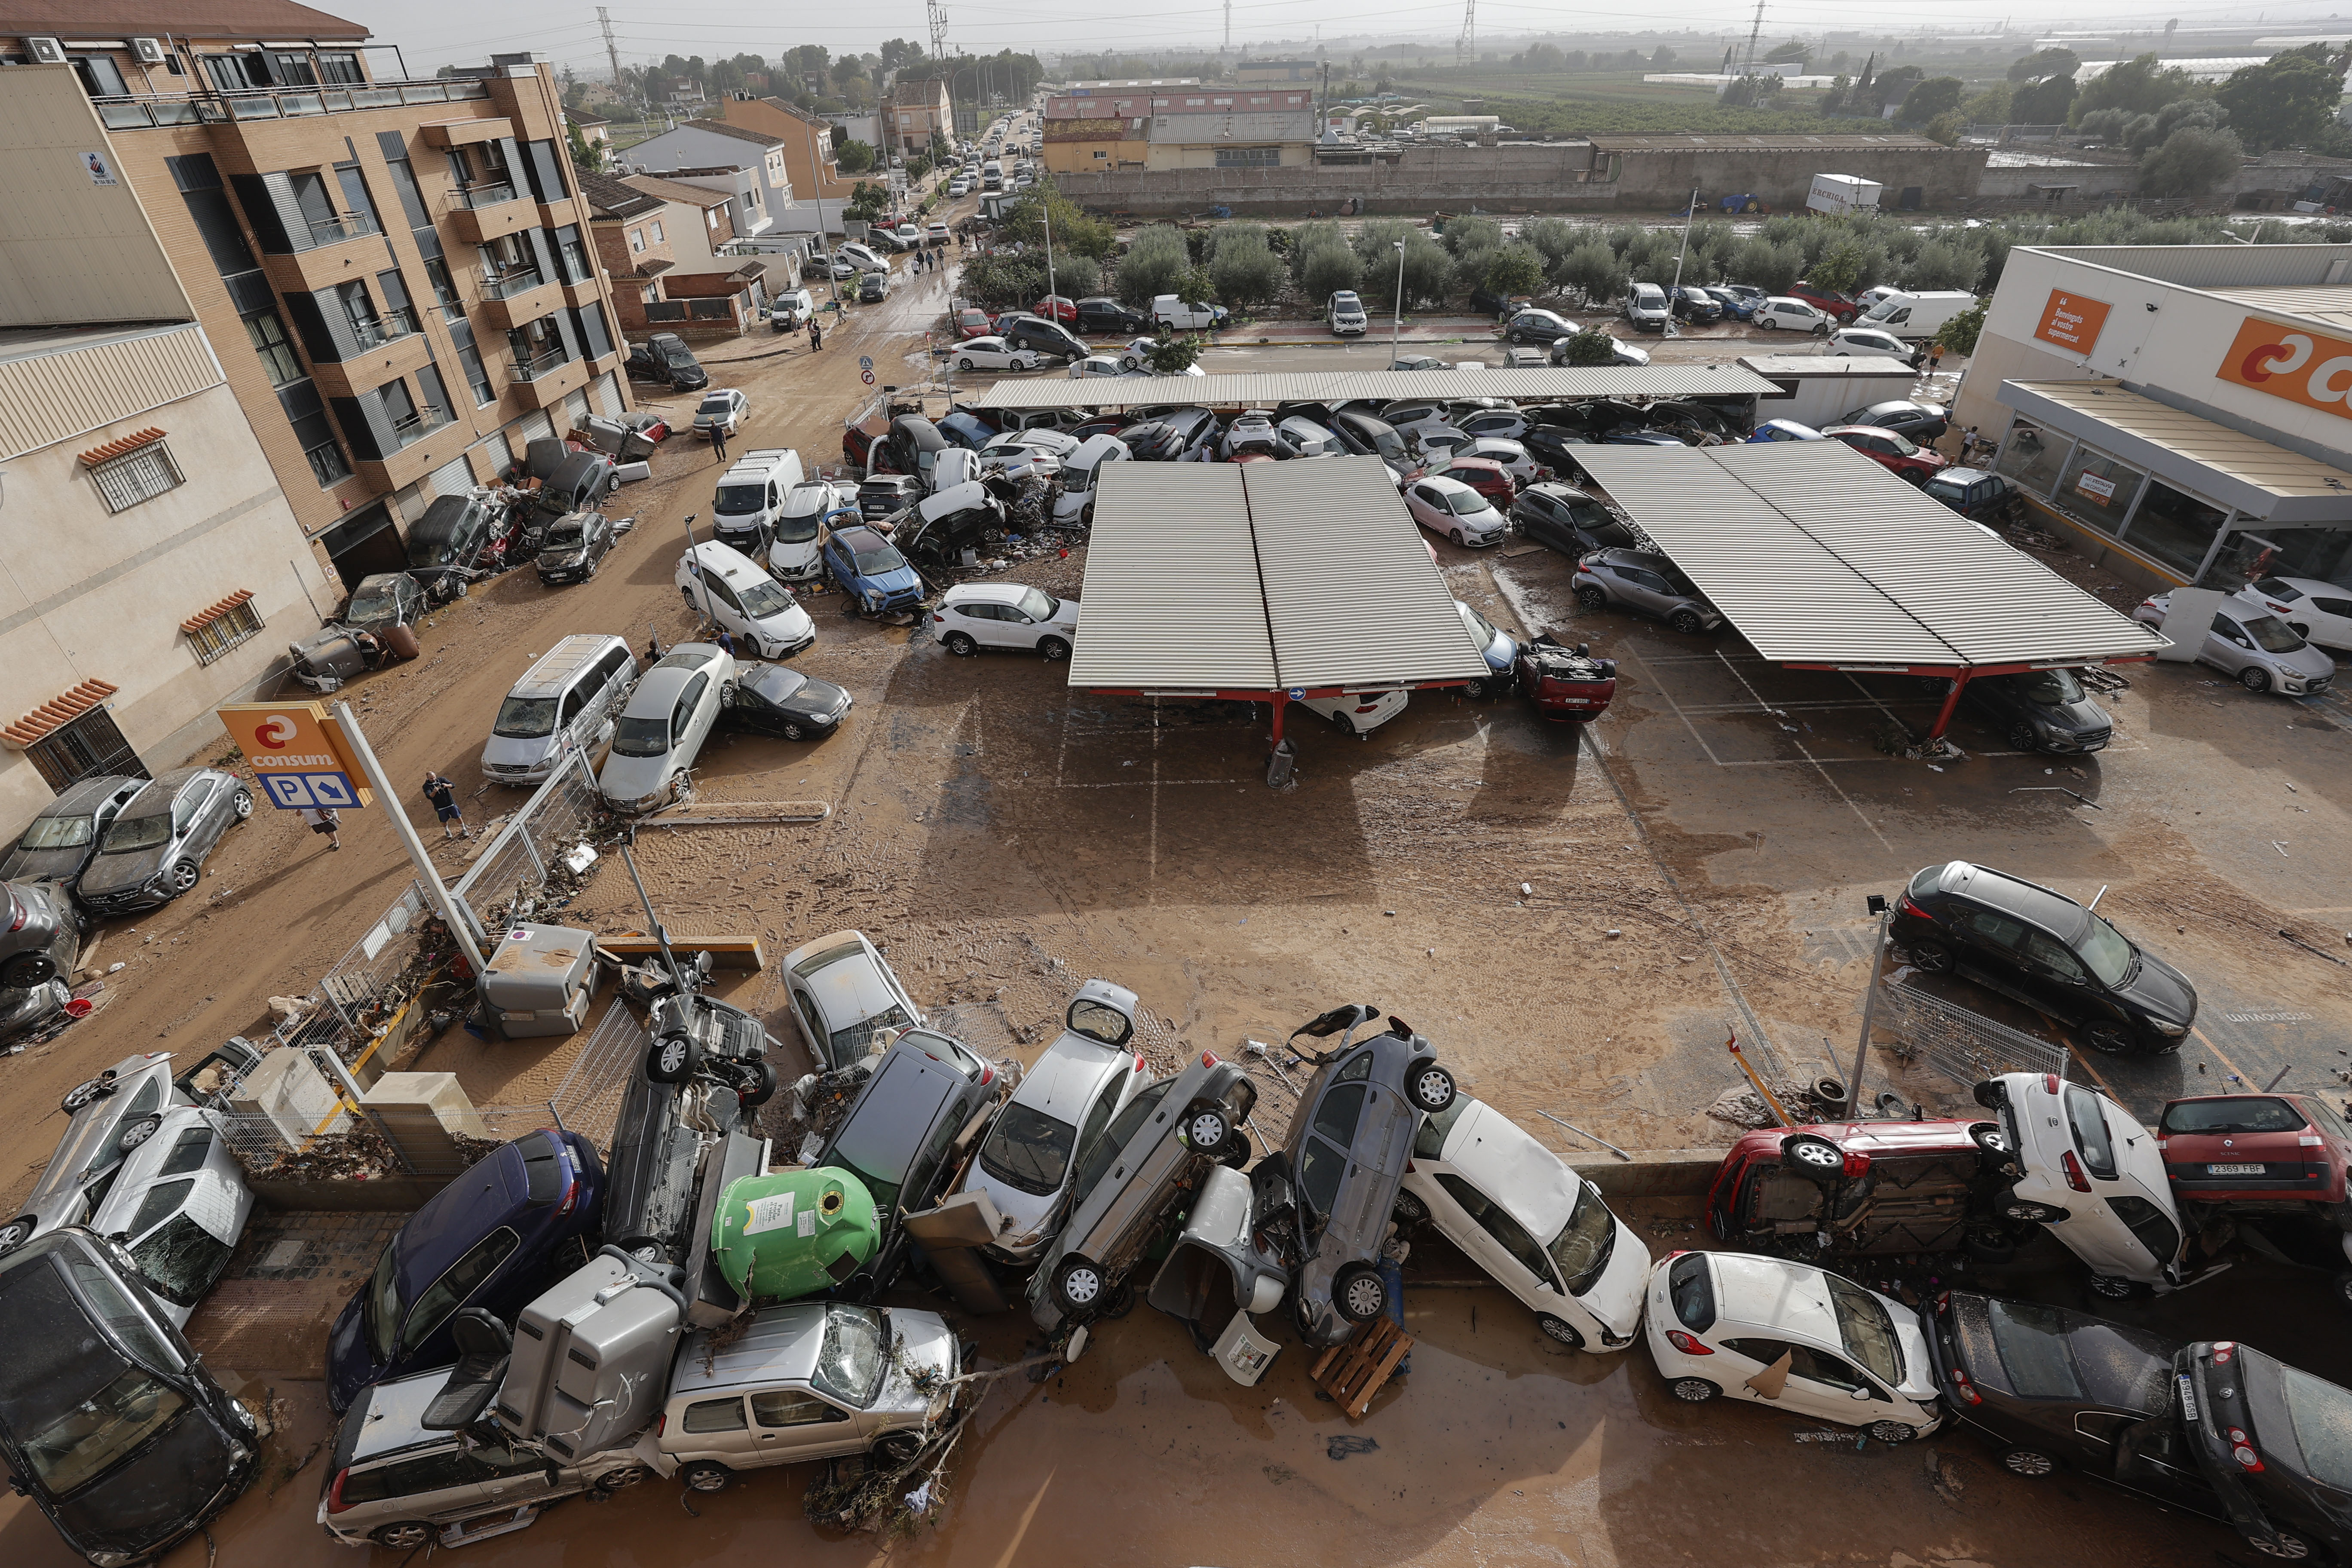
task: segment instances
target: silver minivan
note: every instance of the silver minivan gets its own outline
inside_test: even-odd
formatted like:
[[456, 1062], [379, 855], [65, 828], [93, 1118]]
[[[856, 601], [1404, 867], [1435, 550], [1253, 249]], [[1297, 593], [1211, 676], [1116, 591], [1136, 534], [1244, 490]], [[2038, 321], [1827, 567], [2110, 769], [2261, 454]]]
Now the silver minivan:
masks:
[[614, 722], [638, 672], [635, 660], [625, 640], [613, 634], [572, 634], [534, 662], [501, 704], [481, 759], [482, 773], [492, 782], [517, 786], [542, 783], [569, 750], [592, 754], [610, 740]]

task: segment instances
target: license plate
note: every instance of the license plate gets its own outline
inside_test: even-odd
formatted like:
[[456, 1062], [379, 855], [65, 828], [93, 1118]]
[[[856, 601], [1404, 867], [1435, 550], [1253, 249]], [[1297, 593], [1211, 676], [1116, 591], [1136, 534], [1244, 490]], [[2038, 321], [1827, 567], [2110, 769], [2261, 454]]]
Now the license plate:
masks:
[[2190, 1378], [2187, 1373], [2176, 1374], [2184, 1418], [2192, 1423], [2200, 1419], [2197, 1401]]
[[2218, 1176], [2259, 1176], [2264, 1174], [2266, 1167], [2263, 1163], [2210, 1163], [2206, 1166], [2208, 1175]]

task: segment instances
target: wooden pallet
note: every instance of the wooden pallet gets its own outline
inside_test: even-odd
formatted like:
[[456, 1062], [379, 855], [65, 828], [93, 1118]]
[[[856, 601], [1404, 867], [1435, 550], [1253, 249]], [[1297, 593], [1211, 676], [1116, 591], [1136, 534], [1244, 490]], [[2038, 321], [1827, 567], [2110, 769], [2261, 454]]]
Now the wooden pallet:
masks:
[[1369, 1409], [1370, 1401], [1413, 1347], [1415, 1341], [1384, 1315], [1367, 1322], [1348, 1341], [1324, 1351], [1310, 1368], [1310, 1376], [1328, 1392], [1350, 1421], [1360, 1420]]

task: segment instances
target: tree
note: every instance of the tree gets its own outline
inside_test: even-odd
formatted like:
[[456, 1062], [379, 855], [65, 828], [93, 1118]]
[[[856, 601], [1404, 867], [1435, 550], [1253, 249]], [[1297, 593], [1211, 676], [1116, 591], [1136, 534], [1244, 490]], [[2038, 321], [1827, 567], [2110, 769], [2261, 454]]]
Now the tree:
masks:
[[838, 171], [845, 174], [858, 174], [873, 170], [877, 161], [876, 148], [866, 143], [854, 139], [846, 139], [835, 147], [835, 161]]
[[1801, 64], [1810, 58], [1811, 47], [1801, 39], [1790, 39], [1773, 47], [1764, 58], [1766, 64], [1795, 63]]
[[1218, 231], [1209, 271], [1217, 300], [1238, 308], [1270, 302], [1279, 296], [1286, 269], [1268, 246], [1265, 229], [1255, 224], [1228, 224]]
[[2012, 92], [2010, 110], [2011, 121], [2017, 124], [2053, 125], [2067, 122], [2078, 89], [2073, 74], [2063, 74], [2030, 82]]
[[2037, 50], [2012, 62], [2007, 72], [2007, 79], [2013, 85], [2054, 77], [2072, 77], [2081, 63], [2075, 52], [2061, 46]]
[[1855, 241], [1846, 240], [1839, 243], [1811, 266], [1810, 280], [1814, 287], [1839, 294], [1846, 294], [1863, 286], [1866, 265], [1866, 258], [1863, 247]]
[[1836, 76], [1817, 104], [1817, 112], [1826, 117], [1837, 114], [1844, 110], [1853, 89], [1850, 77], [1841, 74]]
[[1597, 327], [1586, 327], [1566, 339], [1560, 352], [1562, 363], [1570, 367], [1607, 366], [1615, 363], [1615, 343], [1612, 336]]
[[1902, 272], [1909, 288], [1920, 290], [1973, 290], [1985, 269], [1986, 260], [1982, 253], [1944, 240], [1933, 239], [1924, 242], [1905, 265]]
[[2009, 122], [2013, 92], [2008, 83], [1996, 83], [1991, 87], [1969, 96], [1962, 103], [1960, 110], [1967, 123], [1998, 125]]
[[1026, 251], [1019, 255], [1003, 251], [973, 256], [965, 261], [958, 286], [962, 295], [985, 306], [1028, 308], [1047, 292], [1047, 270], [1042, 251]]
[[1963, 113], [1955, 110], [1938, 115], [1922, 128], [1922, 133], [1929, 139], [1947, 146], [1957, 146], [1969, 121]]
[[604, 163], [604, 147], [589, 142], [578, 125], [567, 125], [567, 137], [575, 167], [593, 172], [602, 170]]
[[1923, 80], [1911, 89], [1898, 112], [1898, 120], [1906, 124], [1924, 124], [1941, 115], [1956, 111], [1965, 93], [1964, 84], [1956, 77], [1944, 76]]
[[1447, 250], [1458, 258], [1467, 252], [1493, 250], [1503, 243], [1503, 232], [1499, 223], [1485, 217], [1465, 216], [1448, 219], [1442, 241]]
[[1678, 61], [1676, 51], [1668, 47], [1661, 46], [1654, 52], [1650, 63], [1652, 69], [1658, 71], [1667, 71], [1675, 69]]
[[1192, 264], [1181, 231], [1160, 224], [1139, 230], [1127, 255], [1119, 259], [1115, 271], [1115, 288], [1118, 298], [1132, 308], [1146, 309], [1158, 295], [1181, 292]]
[[1806, 259], [1801, 248], [1759, 237], [1742, 240], [1733, 253], [1727, 272], [1732, 279], [1762, 289], [1769, 295], [1783, 295], [1803, 275]]
[[1990, 305], [1990, 299], [1980, 299], [1975, 306], [1948, 319], [1937, 334], [1936, 341], [1949, 353], [1964, 358], [1974, 355]]
[[1718, 100], [1721, 105], [1729, 108], [1759, 107], [1781, 91], [1784, 85], [1783, 79], [1776, 74], [1755, 74], [1738, 77], [1723, 89]]
[[1610, 246], [1594, 240], [1580, 246], [1564, 257], [1556, 266], [1552, 274], [1554, 282], [1562, 289], [1575, 292], [1589, 304], [1612, 300], [1622, 294], [1628, 281], [1628, 272]]
[[1198, 360], [1204, 345], [1199, 337], [1170, 335], [1153, 343], [1144, 353], [1145, 361], [1155, 374], [1164, 375], [1180, 375], [1185, 374]]
[[1115, 247], [1115, 230], [1108, 221], [1088, 217], [1077, 205], [1060, 194], [1049, 177], [1005, 211], [1001, 231], [1005, 237], [1023, 242], [1025, 247], [1041, 247], [1045, 244], [1047, 215], [1050, 210], [1051, 241], [1055, 251], [1087, 256], [1097, 259], [1107, 257]]
[[2122, 108], [2135, 114], [2152, 113], [2177, 99], [2200, 95], [2201, 89], [2186, 69], [2163, 67], [2155, 54], [2147, 52], [2133, 59], [2114, 64], [2081, 88], [2073, 105], [2077, 116], [2102, 109]]
[[2305, 147], [2318, 140], [2332, 121], [2343, 84], [2342, 68], [2329, 64], [2326, 46], [2313, 45], [2284, 51], [2263, 62], [2239, 69], [2218, 89], [2217, 102], [2249, 151], [2258, 154], [2279, 147]]
[[1299, 275], [1300, 290], [1310, 303], [1325, 300], [1334, 292], [1360, 289], [1363, 267], [1354, 252], [1342, 242], [1318, 243], [1303, 253]]
[[1532, 244], [1516, 242], [1503, 247], [1491, 253], [1483, 279], [1484, 285], [1490, 291], [1507, 298], [1535, 292], [1545, 280], [1545, 269], [1541, 255]]
[[2173, 132], [2160, 146], [2149, 152], [2143, 159], [2139, 178], [2139, 192], [2147, 195], [2203, 197], [2241, 167], [2244, 153], [2237, 136], [2229, 131], [2202, 126], [2188, 126]]

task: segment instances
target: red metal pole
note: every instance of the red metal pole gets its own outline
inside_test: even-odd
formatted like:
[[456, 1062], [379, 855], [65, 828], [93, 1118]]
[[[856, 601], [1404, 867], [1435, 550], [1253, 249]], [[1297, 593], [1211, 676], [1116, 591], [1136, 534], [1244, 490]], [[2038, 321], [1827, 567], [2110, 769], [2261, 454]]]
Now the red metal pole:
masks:
[[1287, 699], [1285, 690], [1276, 690], [1272, 695], [1272, 742], [1276, 747], [1282, 742], [1283, 737], [1285, 710]]
[[1955, 678], [1940, 710], [1923, 742], [1930, 745], [1943, 738], [1955, 710], [1962, 689], [1970, 677], [1971, 671], [1964, 668]]

